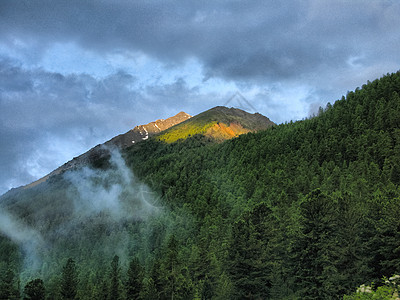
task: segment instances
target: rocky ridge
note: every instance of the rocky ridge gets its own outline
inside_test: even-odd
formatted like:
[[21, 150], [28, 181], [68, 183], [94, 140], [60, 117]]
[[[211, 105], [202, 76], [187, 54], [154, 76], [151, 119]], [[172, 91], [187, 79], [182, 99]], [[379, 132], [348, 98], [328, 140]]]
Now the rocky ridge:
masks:
[[27, 185], [23, 188], [30, 188], [44, 182], [52, 176], [59, 174], [73, 168], [88, 164], [91, 162], [96, 160], [103, 156], [108, 154], [107, 148], [116, 147], [120, 149], [124, 149], [137, 143], [146, 140], [150, 137], [155, 135], [171, 127], [191, 118], [193, 116], [181, 111], [176, 115], [167, 119], [159, 119], [144, 125], [137, 126], [125, 133], [117, 136], [106, 142], [98, 145], [81, 155], [74, 158], [42, 178]]

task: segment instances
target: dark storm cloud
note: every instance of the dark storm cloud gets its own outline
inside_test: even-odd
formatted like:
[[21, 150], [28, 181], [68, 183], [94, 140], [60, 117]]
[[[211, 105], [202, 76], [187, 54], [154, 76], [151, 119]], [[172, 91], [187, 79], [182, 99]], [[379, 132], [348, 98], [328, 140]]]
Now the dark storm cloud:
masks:
[[[186, 109], [193, 110], [197, 105], [196, 113], [209, 108], [213, 103], [207, 105], [207, 97], [199, 94], [197, 88], [189, 88], [184, 80], [179, 78], [169, 84], [161, 85], [155, 84], [143, 87], [136, 86], [137, 78], [122, 70], [100, 79], [86, 74], [73, 74], [65, 75], [40, 69], [25, 68], [19, 63], [10, 59], [0, 58], [0, 171], [0, 194], [11, 188], [29, 183], [43, 176], [72, 158], [86, 151], [97, 144], [102, 143], [116, 135], [127, 131], [137, 125], [144, 124], [159, 118], [166, 118]], [[192, 99], [188, 102], [184, 103], [187, 97]]]
[[234, 79], [270, 79], [277, 80], [296, 77], [328, 69], [339, 70], [348, 66], [348, 62], [351, 57], [363, 55], [365, 64], [379, 63], [383, 56], [394, 61], [400, 58], [399, 52], [385, 45], [398, 45], [400, 41], [398, 29], [400, 25], [400, 4], [394, 1], [285, 1], [283, 5], [277, 1], [211, 1], [206, 4], [195, 1], [57, 1], [2, 1], [0, 5], [0, 33], [9, 39], [19, 38], [29, 42], [33, 36], [44, 44], [53, 42], [73, 41], [93, 51], [106, 52], [117, 48], [137, 50], [167, 62], [178, 62], [187, 57], [197, 57], [204, 66], [206, 77], [215, 76]]
[[[398, 68], [400, 59], [400, 2], [387, 0], [377, 1], [314, 0], [294, 1], [141, 1], [49, 0], [27, 1], [1, 0], [0, 8], [0, 194], [12, 186], [29, 183], [91, 147], [127, 130], [136, 125], [171, 116], [181, 110], [194, 114], [226, 102], [237, 87], [253, 96], [252, 104], [276, 122], [305, 117], [308, 111], [312, 114], [318, 106], [338, 98], [347, 91]], [[175, 76], [191, 59], [201, 66], [192, 73], [201, 72], [204, 80], [190, 78], [191, 69], [184, 74]], [[124, 56], [115, 71], [112, 61], [116, 53]], [[146, 61], [143, 68], [131, 61], [142, 58]], [[87, 57], [78, 57], [74, 50], [81, 53], [89, 53]], [[161, 78], [159, 82], [148, 79], [157, 76]], [[111, 67], [104, 61], [110, 58]]]
[[[87, 114], [88, 110], [97, 116], [105, 113], [109, 106], [115, 109], [131, 106], [135, 93], [127, 89], [127, 84], [135, 81], [131, 75], [120, 72], [109, 76], [101, 80], [97, 80], [91, 76], [84, 74], [63, 75], [59, 73], [48, 72], [40, 69], [28, 70], [0, 59], [0, 82], [2, 114], [2, 125], [13, 129], [42, 127], [47, 128], [54, 128], [68, 122], [70, 126], [88, 124], [93, 121], [91, 114]], [[40, 114], [45, 114], [47, 118], [38, 118]]]
[[177, 109], [181, 111], [194, 115], [209, 109], [215, 106], [222, 105], [230, 95], [220, 92], [219, 93], [211, 92], [205, 93], [200, 91], [198, 86], [190, 87], [183, 78], [178, 78], [173, 82], [168, 84], [158, 85], [156, 84], [145, 86], [145, 100], [149, 111], [146, 113], [150, 114], [152, 109], [156, 106], [161, 111], [163, 111], [166, 116], [171, 116], [177, 113]]
[[84, 74], [67, 76], [38, 69], [25, 69], [10, 60], [0, 59], [0, 135], [1, 145], [0, 149], [1, 165], [0, 179], [1, 191], [9, 187], [27, 183], [37, 178], [43, 170], [50, 171], [71, 158], [70, 154], [77, 155], [87, 150], [97, 143], [101, 143], [118, 133], [133, 127], [132, 121], [140, 118], [140, 106], [134, 102], [139, 95], [129, 88], [135, 84], [135, 78], [128, 74], [121, 71], [100, 80]]

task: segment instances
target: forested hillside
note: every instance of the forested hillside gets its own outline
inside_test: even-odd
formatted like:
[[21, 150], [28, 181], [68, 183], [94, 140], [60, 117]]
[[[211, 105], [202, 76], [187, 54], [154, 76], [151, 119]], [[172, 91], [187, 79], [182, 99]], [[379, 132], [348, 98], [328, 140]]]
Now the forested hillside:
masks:
[[367, 83], [319, 112], [317, 116], [306, 120], [279, 125], [257, 133], [248, 133], [222, 143], [200, 134], [168, 144], [153, 138], [125, 150], [121, 157], [112, 153], [91, 167], [60, 175], [28, 191], [12, 191], [1, 198], [2, 205], [18, 225], [19, 234], [34, 231], [41, 237], [34, 240], [15, 235], [12, 228], [0, 237], [1, 296], [5, 299], [29, 294], [30, 289], [44, 289], [49, 299], [72, 299], [75, 295], [82, 299], [339, 299], [345, 294], [352, 294], [360, 284], [379, 283], [383, 275], [388, 277], [400, 272], [400, 71]]

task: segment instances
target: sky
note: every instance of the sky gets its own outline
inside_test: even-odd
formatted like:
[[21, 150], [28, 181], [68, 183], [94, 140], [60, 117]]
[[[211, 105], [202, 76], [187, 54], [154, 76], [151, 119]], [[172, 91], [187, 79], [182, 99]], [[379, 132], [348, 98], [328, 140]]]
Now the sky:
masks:
[[[194, 115], [218, 105], [224, 105], [236, 92], [240, 92], [259, 112], [277, 123], [299, 120], [313, 115], [320, 106], [324, 107], [365, 83], [400, 69], [400, 1], [366, 0], [231, 1], [186, 1], [58, 0], [0, 0], [0, 195], [11, 188], [27, 184], [45, 175], [64, 163], [114, 136], [125, 132], [137, 125], [172, 116], [181, 111]], [[234, 98], [228, 106], [241, 106]]]

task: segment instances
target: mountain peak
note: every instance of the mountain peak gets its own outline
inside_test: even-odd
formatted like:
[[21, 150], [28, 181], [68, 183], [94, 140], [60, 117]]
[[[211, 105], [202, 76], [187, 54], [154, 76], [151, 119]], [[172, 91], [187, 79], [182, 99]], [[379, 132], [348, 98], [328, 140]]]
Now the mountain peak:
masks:
[[53, 175], [59, 174], [67, 170], [87, 164], [98, 160], [108, 153], [102, 146], [118, 147], [120, 149], [124, 149], [145, 140], [157, 135], [158, 140], [170, 143], [181, 139], [185, 139], [196, 134], [202, 134], [218, 142], [233, 138], [245, 133], [263, 130], [275, 124], [266, 117], [258, 113], [252, 114], [246, 112], [240, 109], [221, 106], [217, 106], [195, 116], [194, 117], [182, 111], [175, 115], [166, 119], [159, 119], [144, 125], [139, 125], [125, 133], [115, 137], [101, 145], [96, 146], [85, 153], [73, 159], [42, 178], [24, 187], [27, 188], [32, 187], [45, 181]]
[[170, 128], [158, 136], [158, 140], [171, 143], [181, 139], [185, 139], [196, 134], [201, 134], [211, 138], [217, 141], [221, 141], [235, 137], [245, 133], [258, 131], [266, 129], [271, 126], [276, 125], [266, 117], [258, 113], [252, 114], [236, 108], [230, 108], [223, 106], [217, 106], [197, 115], [186, 121], [176, 126]]
[[175, 115], [166, 119], [159, 119], [144, 125], [140, 125], [136, 126], [132, 129], [124, 134], [119, 135], [106, 142], [105, 145], [110, 146], [116, 146], [122, 149], [133, 145], [134, 144], [143, 140], [146, 140], [150, 137], [163, 131], [192, 117], [192, 116], [182, 111]]

